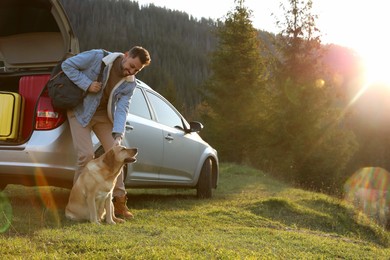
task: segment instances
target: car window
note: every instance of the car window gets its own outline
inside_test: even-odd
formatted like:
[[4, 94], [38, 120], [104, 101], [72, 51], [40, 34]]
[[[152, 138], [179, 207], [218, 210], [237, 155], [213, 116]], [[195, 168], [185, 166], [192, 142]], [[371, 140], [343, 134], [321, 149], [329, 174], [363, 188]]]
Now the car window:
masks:
[[135, 88], [133, 95], [131, 99], [130, 108], [130, 110], [129, 110], [131, 114], [142, 117], [147, 119], [151, 119], [151, 115], [147, 104], [144, 96], [142, 92], [139, 88]]
[[165, 126], [175, 127], [179, 126], [181, 129], [183, 126], [182, 121], [180, 116], [162, 99], [156, 95], [152, 93], [148, 92], [146, 92], [148, 98], [152, 105], [154, 110], [157, 117], [157, 121], [162, 124], [167, 125]]

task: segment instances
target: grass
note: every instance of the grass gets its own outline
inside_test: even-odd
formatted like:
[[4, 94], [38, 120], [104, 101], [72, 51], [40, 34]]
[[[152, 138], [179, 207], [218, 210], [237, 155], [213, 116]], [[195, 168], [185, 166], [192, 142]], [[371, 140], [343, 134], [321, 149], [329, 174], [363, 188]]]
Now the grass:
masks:
[[129, 190], [128, 206], [135, 215], [135, 219], [119, 225], [97, 225], [71, 222], [63, 216], [70, 190], [51, 187], [37, 188], [9, 185], [0, 195], [0, 232], [0, 259], [188, 259], [336, 259], [389, 259], [390, 251], [390, 234], [342, 201], [323, 194], [296, 189], [267, 177], [261, 172], [252, 168], [222, 163], [219, 187], [211, 200], [197, 200], [193, 190]]

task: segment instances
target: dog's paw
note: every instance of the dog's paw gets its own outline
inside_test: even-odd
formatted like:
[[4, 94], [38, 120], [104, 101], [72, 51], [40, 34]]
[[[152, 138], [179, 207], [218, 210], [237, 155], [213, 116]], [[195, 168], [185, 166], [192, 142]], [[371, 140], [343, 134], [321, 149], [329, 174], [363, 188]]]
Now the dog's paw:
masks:
[[125, 220], [124, 220], [120, 218], [114, 218], [114, 221], [117, 223], [125, 223]]

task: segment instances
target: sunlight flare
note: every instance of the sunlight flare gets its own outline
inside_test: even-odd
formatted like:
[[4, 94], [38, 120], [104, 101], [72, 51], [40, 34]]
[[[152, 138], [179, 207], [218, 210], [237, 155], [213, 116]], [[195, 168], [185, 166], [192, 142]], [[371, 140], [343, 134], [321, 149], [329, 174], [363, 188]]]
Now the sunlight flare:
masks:
[[388, 64], [389, 59], [390, 61], [390, 55], [385, 51], [381, 53], [372, 54], [374, 55], [364, 58], [363, 58], [365, 66], [365, 76], [366, 82], [368, 85], [375, 84], [382, 84], [387, 85], [390, 89], [390, 70]]
[[345, 199], [368, 216], [376, 220], [381, 224], [385, 226], [387, 225], [389, 220], [387, 216], [389, 215], [390, 211], [390, 173], [381, 167], [364, 167], [355, 172], [347, 181], [344, 186], [345, 192]]
[[42, 212], [42, 216], [43, 220], [45, 218], [47, 213], [51, 213], [54, 219], [57, 226], [60, 226], [61, 222], [61, 217], [60, 217], [57, 205], [53, 195], [50, 188], [49, 190], [48, 188], [48, 184], [46, 179], [42, 172], [42, 170], [38, 168], [35, 173], [35, 177], [37, 185], [40, 198], [44, 206], [44, 211]]
[[0, 192], [0, 234], [6, 232], [9, 228], [11, 225], [13, 216], [13, 212], [12, 207], [7, 196], [2, 192]]

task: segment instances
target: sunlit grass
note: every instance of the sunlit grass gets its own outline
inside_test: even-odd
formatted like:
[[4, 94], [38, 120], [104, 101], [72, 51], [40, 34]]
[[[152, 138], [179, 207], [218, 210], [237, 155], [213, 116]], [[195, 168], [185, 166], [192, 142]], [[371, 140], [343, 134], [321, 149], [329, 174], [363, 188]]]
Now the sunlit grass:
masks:
[[[10, 227], [0, 237], [0, 254], [1, 258], [60, 259], [103, 259], [238, 259], [290, 258], [299, 259], [317, 258], [334, 259], [359, 259], [363, 256], [369, 259], [386, 259], [390, 252], [390, 234], [340, 200], [321, 194], [296, 189], [276, 181], [255, 169], [229, 164], [222, 164], [219, 187], [211, 200], [197, 200], [193, 190], [129, 190], [128, 206], [135, 215], [135, 219], [116, 226], [72, 222], [63, 217], [69, 190], [54, 188], [37, 189], [11, 185], [2, 193], [9, 198], [13, 211], [13, 218]], [[46, 192], [50, 192], [57, 208], [45, 208], [41, 199]]]

